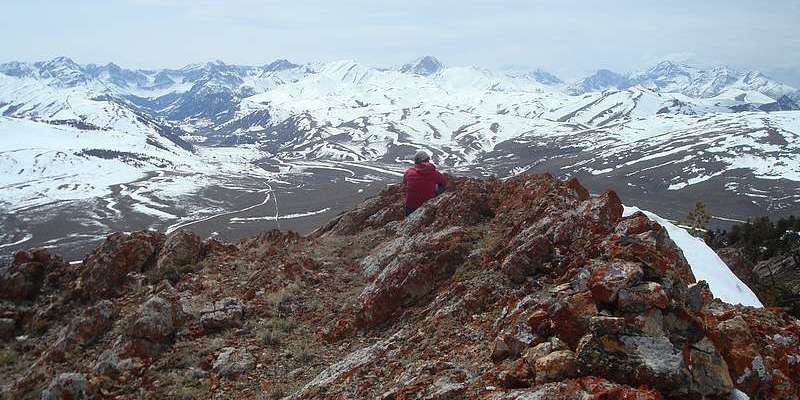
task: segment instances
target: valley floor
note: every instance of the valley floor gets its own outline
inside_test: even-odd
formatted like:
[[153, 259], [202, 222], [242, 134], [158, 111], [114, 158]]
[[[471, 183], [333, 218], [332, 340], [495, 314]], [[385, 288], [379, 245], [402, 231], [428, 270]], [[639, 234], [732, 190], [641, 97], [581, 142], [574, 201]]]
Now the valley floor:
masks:
[[272, 174], [264, 169], [272, 165], [255, 163], [242, 168], [254, 170], [251, 174], [214, 175], [169, 171], [157, 171], [133, 182], [111, 186], [109, 194], [102, 197], [70, 201], [59, 201], [16, 210], [0, 215], [0, 256], [10, 256], [16, 250], [39, 246], [54, 249], [70, 260], [79, 260], [111, 232], [150, 229], [168, 233], [181, 228], [189, 228], [202, 236], [234, 241], [274, 228], [306, 233], [392, 183], [400, 183], [399, 168], [330, 162], [297, 162], [279, 164], [284, 173]]

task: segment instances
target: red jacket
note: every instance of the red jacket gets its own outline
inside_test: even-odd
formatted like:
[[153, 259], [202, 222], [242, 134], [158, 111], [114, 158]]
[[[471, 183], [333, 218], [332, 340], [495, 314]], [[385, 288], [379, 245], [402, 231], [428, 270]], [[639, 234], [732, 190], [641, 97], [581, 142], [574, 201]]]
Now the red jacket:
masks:
[[440, 185], [444, 186], [444, 177], [438, 172], [433, 164], [426, 162], [408, 168], [405, 172], [403, 182], [403, 189], [406, 194], [405, 203], [405, 207], [415, 209], [422, 205], [422, 204], [436, 195], [436, 185]]

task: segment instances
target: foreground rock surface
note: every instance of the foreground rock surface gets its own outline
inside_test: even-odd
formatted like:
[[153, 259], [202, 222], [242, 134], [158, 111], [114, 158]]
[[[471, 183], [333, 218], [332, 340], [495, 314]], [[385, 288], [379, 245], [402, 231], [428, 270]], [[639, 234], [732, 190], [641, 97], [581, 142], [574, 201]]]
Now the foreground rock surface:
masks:
[[22, 252], [0, 277], [0, 287], [10, 288], [0, 303], [3, 347], [0, 357], [0, 398], [71, 398], [67, 396], [106, 398], [484, 399], [726, 399], [737, 389], [755, 399], [797, 399], [800, 381], [800, 322], [781, 311], [727, 305], [714, 299], [704, 282], [695, 282], [689, 265], [663, 228], [640, 213], [623, 218], [621, 201], [612, 191], [592, 198], [576, 179], [564, 183], [548, 175], [523, 175], [506, 180], [453, 178], [446, 192], [403, 219], [401, 190], [393, 186], [306, 237], [271, 231], [233, 245], [204, 240], [185, 230], [167, 237], [152, 231], [113, 235], [80, 265], [70, 266], [42, 250]]

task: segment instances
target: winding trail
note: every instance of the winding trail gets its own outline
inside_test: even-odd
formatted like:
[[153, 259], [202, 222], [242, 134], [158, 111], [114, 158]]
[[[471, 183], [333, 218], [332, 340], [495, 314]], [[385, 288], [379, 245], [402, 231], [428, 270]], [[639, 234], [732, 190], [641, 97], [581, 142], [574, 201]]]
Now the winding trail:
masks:
[[0, 248], [3, 248], [15, 246], [26, 242], [32, 239], [33, 235], [29, 233], [25, 233], [27, 234], [21, 239], [17, 241], [12, 243], [0, 244]]
[[365, 164], [361, 164], [349, 162], [339, 161], [331, 161], [331, 163], [339, 165], [343, 165], [351, 167], [371, 170], [393, 176], [403, 177], [403, 173], [384, 168], [377, 167]]
[[[182, 222], [177, 223], [170, 226], [165, 230], [168, 235], [178, 229], [184, 228], [192, 225], [228, 215], [244, 212], [266, 204], [272, 198], [274, 198], [272, 187], [267, 184], [269, 188], [263, 201], [259, 203], [240, 209], [212, 215], [207, 217], [192, 221]], [[278, 206], [277, 199], [274, 199], [276, 208], [276, 218], [278, 215]]]
[[273, 199], [275, 204], [275, 220], [277, 227], [278, 231], [279, 230], [281, 229], [280, 224], [279, 211], [279, 207], [277, 199], [277, 194], [269, 183], [265, 183], [269, 190], [273, 195]]

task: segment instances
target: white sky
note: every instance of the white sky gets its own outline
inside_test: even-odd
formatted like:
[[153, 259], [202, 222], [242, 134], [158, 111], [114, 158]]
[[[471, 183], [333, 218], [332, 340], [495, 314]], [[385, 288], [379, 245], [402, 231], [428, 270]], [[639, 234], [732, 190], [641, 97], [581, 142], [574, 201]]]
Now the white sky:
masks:
[[228, 63], [263, 64], [281, 57], [296, 62], [354, 59], [373, 65], [397, 65], [422, 55], [432, 54], [448, 65], [477, 65], [490, 68], [509, 66], [540, 67], [569, 80], [603, 67], [624, 72], [639, 69], [666, 58], [709, 64], [725, 64], [744, 69], [756, 68], [800, 85], [800, 0], [741, 1], [737, 0], [677, 0], [667, 1], [637, 0], [605, 1], [583, 0], [538, 1], [400, 0], [368, 1], [346, 0], [84, 0], [3, 0], [0, 12], [0, 61], [35, 61], [66, 54], [81, 63], [105, 63], [111, 61], [126, 67], [178, 67], [189, 63], [220, 59]]

